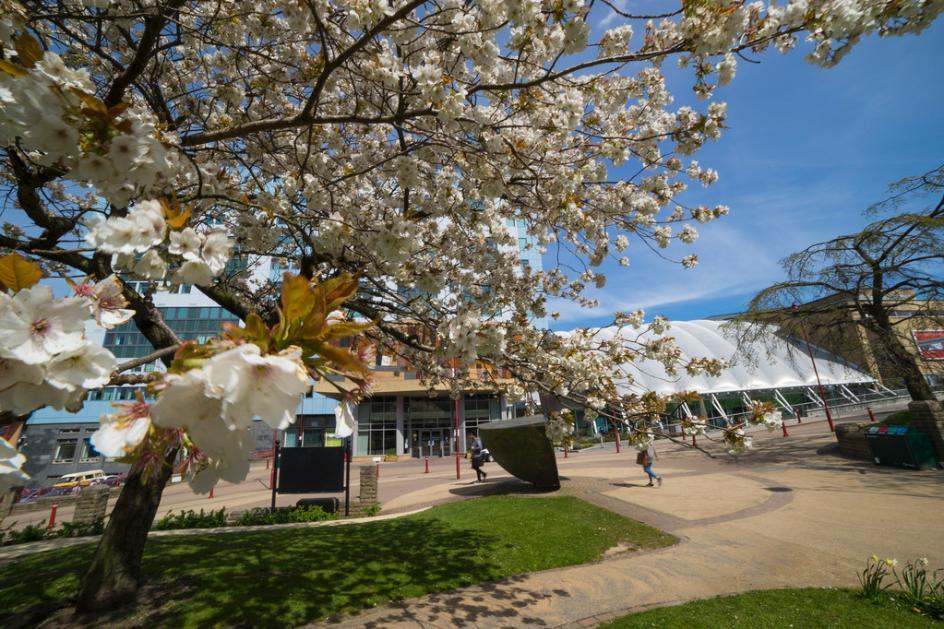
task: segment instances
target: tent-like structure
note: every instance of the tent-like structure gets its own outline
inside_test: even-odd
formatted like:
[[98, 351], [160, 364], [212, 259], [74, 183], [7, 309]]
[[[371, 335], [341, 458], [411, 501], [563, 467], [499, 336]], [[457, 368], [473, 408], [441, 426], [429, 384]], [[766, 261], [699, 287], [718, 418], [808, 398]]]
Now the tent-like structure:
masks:
[[[817, 386], [816, 375], [805, 346], [793, 339], [783, 338], [772, 344], [759, 344], [739, 351], [732, 332], [722, 328], [724, 322], [711, 320], [691, 321], [673, 321], [665, 335], [674, 338], [682, 353], [684, 359], [705, 357], [724, 360], [730, 365], [718, 378], [705, 375], [691, 376], [682, 371], [676, 376], [668, 376], [661, 364], [652, 360], [641, 361], [623, 366], [633, 376], [635, 383], [625, 385], [633, 391], [654, 391], [663, 395], [683, 391], [696, 391], [702, 394]], [[820, 348], [812, 347], [821, 382], [825, 385], [846, 385], [873, 382], [873, 378], [856, 366], [849, 364]], [[600, 339], [611, 339], [617, 332], [617, 328], [607, 328], [600, 331]], [[653, 334], [645, 333], [640, 340], [651, 340]]]
[[[641, 360], [623, 365], [621, 371], [632, 376], [616, 383], [623, 393], [639, 393], [651, 391], [664, 395], [694, 391], [701, 395], [705, 406], [697, 414], [726, 418], [731, 414], [746, 411], [752, 400], [767, 399], [792, 414], [797, 406], [822, 406], [816, 390], [817, 379], [805, 342], [795, 339], [778, 337], [777, 341], [738, 348], [733, 330], [727, 329], [724, 321], [696, 320], [692, 321], [673, 321], [664, 336], [673, 337], [682, 353], [682, 360], [693, 358], [712, 358], [724, 360], [729, 366], [717, 377], [705, 375], [690, 376], [683, 369], [675, 376], [668, 375], [661, 363], [654, 360]], [[814, 345], [812, 349], [821, 382], [828, 390], [827, 397], [838, 397], [841, 403], [857, 403], [863, 394], [883, 396], [892, 393], [880, 385], [865, 371]], [[600, 329], [596, 339], [603, 341], [613, 339], [619, 332], [618, 327]], [[652, 331], [646, 331], [637, 340], [644, 341], [654, 338]]]

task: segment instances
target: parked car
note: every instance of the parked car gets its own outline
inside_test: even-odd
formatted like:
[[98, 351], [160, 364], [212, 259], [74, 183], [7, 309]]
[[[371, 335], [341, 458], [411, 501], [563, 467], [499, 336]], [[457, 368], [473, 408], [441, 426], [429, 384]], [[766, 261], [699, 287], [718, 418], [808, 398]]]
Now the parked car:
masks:
[[106, 475], [102, 469], [82, 472], [77, 472], [64, 475], [60, 477], [59, 482], [55, 483], [52, 487], [61, 487], [70, 488], [80, 486], [82, 487], [100, 483], [106, 481]]
[[124, 483], [125, 479], [125, 473], [119, 473], [117, 474], [111, 474], [107, 475], [103, 482], [110, 487], [119, 487]]

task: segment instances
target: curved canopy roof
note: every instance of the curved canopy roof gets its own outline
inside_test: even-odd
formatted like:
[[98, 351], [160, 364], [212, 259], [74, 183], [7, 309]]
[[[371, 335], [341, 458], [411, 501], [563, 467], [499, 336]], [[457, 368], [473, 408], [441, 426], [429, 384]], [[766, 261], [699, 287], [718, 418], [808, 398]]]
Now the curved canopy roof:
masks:
[[[817, 381], [805, 344], [794, 339], [780, 339], [770, 345], [758, 343], [744, 352], [739, 352], [731, 332], [721, 328], [724, 322], [708, 320], [673, 321], [665, 336], [674, 337], [684, 360], [692, 358], [714, 358], [726, 361], [731, 365], [716, 378], [705, 375], [690, 376], [682, 370], [674, 377], [668, 376], [660, 363], [651, 359], [623, 365], [625, 371], [633, 375], [635, 382], [624, 382], [619, 386], [628, 392], [654, 391], [663, 395], [685, 391], [696, 391], [703, 394], [794, 387], [816, 386]], [[867, 373], [820, 348], [813, 346], [813, 352], [823, 385], [873, 382], [873, 378]], [[619, 328], [602, 328], [599, 339], [612, 339]], [[654, 335], [647, 331], [639, 341], [651, 339]]]

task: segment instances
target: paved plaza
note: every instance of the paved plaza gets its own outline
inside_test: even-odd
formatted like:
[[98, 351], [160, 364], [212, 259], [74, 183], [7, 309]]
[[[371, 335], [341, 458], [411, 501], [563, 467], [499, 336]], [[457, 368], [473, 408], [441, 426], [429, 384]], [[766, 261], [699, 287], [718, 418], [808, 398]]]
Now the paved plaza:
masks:
[[[791, 437], [784, 439], [779, 432], [757, 435], [758, 450], [737, 460], [725, 456], [713, 460], [690, 450], [663, 451], [655, 467], [666, 479], [663, 488], [648, 488], [631, 452], [583, 451], [558, 462], [565, 481], [562, 491], [665, 530], [680, 538], [677, 545], [659, 551], [617, 554], [598, 563], [523, 575], [498, 582], [397, 603], [336, 622], [336, 627], [587, 626], [633, 611], [699, 598], [758, 589], [800, 586], [856, 586], [856, 573], [870, 554], [907, 560], [927, 556], [935, 566], [944, 566], [944, 478], [940, 471], [911, 471], [883, 468], [838, 457], [834, 452], [835, 439], [822, 421], [790, 427]], [[494, 474], [482, 485], [448, 482], [400, 494], [387, 505], [392, 509], [474, 494], [528, 491], [520, 482]]]

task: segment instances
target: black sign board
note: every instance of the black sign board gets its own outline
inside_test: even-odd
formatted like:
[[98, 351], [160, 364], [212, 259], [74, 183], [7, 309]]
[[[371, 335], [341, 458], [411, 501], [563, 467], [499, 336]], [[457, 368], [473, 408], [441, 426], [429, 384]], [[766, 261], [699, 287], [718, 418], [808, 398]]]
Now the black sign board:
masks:
[[344, 447], [291, 447], [293, 448], [279, 448], [278, 493], [312, 493], [340, 491], [344, 489]]

